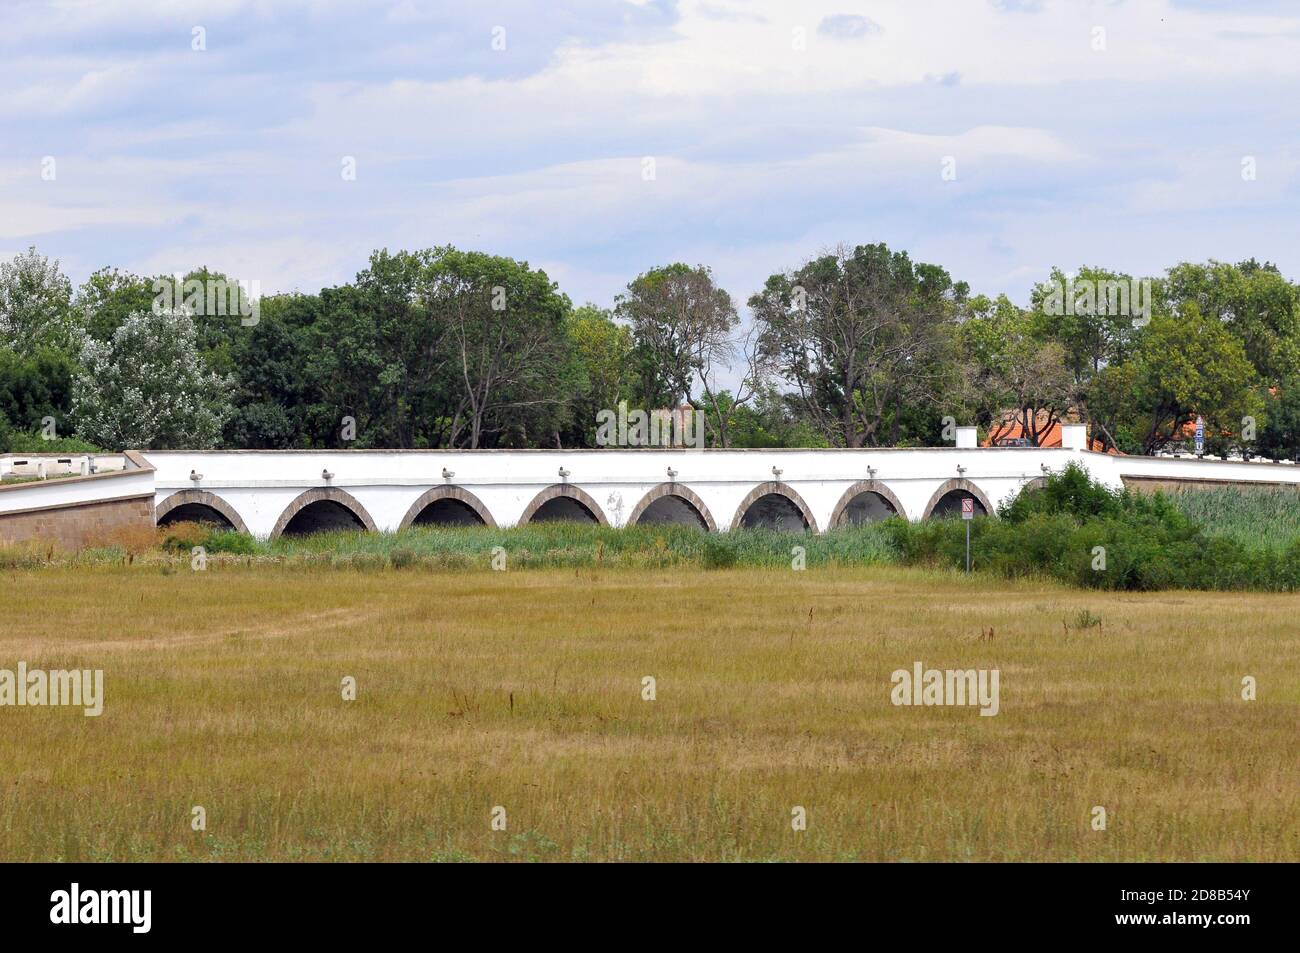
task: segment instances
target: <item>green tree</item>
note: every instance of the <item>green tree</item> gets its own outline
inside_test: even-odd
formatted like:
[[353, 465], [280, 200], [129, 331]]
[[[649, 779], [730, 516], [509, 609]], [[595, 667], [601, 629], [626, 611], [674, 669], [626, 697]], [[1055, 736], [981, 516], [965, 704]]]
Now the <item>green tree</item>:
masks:
[[[1031, 296], [1031, 311], [1036, 332], [1043, 339], [1057, 341], [1063, 347], [1065, 363], [1080, 387], [1107, 366], [1123, 363], [1131, 358], [1145, 322], [1158, 306], [1160, 281], [1151, 281], [1149, 286], [1127, 274], [1096, 267], [1083, 266], [1071, 277], [1058, 268], [1053, 269], [1048, 281], [1035, 287]], [[1150, 287], [1150, 295], [1143, 289]]]
[[38, 254], [34, 246], [7, 262], [0, 262], [0, 345], [23, 355], [31, 355], [44, 348], [51, 348], [74, 354], [79, 347], [83, 330], [71, 303], [72, 290], [70, 281], [62, 274], [58, 263]]
[[331, 406], [327, 411], [314, 376], [310, 332], [323, 307], [320, 296], [292, 294], [266, 297], [261, 301], [259, 321], [234, 339], [231, 351], [235, 370], [232, 397], [234, 409], [224, 426], [223, 443], [230, 447], [268, 449], [338, 446], [343, 415]]
[[829, 446], [827, 438], [800, 416], [797, 405], [768, 382], [757, 386], [753, 401], [747, 404], [736, 405], [730, 392], [725, 389], [701, 401], [701, 409], [711, 421], [723, 416], [727, 421], [727, 446], [735, 448], [796, 448]]
[[729, 362], [733, 352], [732, 334], [740, 321], [731, 296], [716, 283], [709, 268], [703, 265], [692, 268], [680, 262], [649, 270], [629, 283], [625, 292], [616, 299], [615, 315], [630, 327], [635, 344], [634, 360], [640, 383], [640, 397], [650, 407], [669, 407], [691, 402], [697, 389], [710, 390], [710, 372], [715, 366]]
[[516, 446], [535, 444], [548, 437], [557, 442], [561, 422], [568, 407], [568, 396], [563, 391], [571, 365], [564, 323], [572, 305], [545, 273], [513, 259], [446, 247], [435, 250], [423, 294], [430, 311], [447, 327], [452, 363], [459, 380], [459, 399], [450, 435], [452, 445], [474, 448], [499, 443]]
[[1021, 433], [1037, 447], [1073, 406], [1074, 378], [1066, 364], [1066, 350], [1059, 341], [1044, 340], [1039, 316], [1020, 310], [1004, 294], [994, 302], [981, 295], [971, 301], [971, 316], [961, 325], [960, 334], [967, 361], [967, 385], [979, 412], [976, 420], [987, 427], [994, 440], [1018, 423]]
[[153, 280], [114, 268], [101, 268], [93, 273], [77, 290], [73, 304], [90, 336], [101, 341], [111, 340], [113, 334], [130, 315], [152, 310], [156, 294]]
[[447, 315], [431, 308], [428, 275], [436, 254], [432, 251], [394, 252], [385, 249], [375, 252], [354, 283], [321, 290], [319, 296], [299, 297], [291, 311], [305, 328], [306, 390], [312, 405], [303, 417], [313, 440], [328, 446], [342, 446], [340, 430], [344, 416], [355, 419], [357, 446], [412, 448], [449, 445], [451, 421], [459, 402], [455, 368], [452, 359]]
[[759, 331], [761, 355], [777, 377], [792, 387], [802, 415], [834, 446], [860, 447], [898, 440], [897, 408], [918, 404], [941, 408], [953, 369], [951, 358], [955, 306], [965, 299], [967, 285], [953, 282], [947, 272], [935, 265], [913, 263], [905, 252], [891, 252], [885, 244], [844, 248], [812, 260], [795, 271], [771, 276], [750, 302]]
[[30, 434], [43, 428], [43, 420], [48, 416], [55, 420], [55, 434], [63, 435], [72, 431], [65, 421], [71, 406], [75, 364], [65, 353], [51, 348], [42, 348], [27, 357], [0, 347], [0, 421], [4, 422], [0, 429], [9, 435], [5, 442], [11, 442], [19, 434]]
[[1178, 316], [1161, 315], [1154, 317], [1146, 330], [1135, 358], [1134, 392], [1137, 403], [1145, 409], [1149, 421], [1143, 438], [1143, 451], [1151, 455], [1178, 438], [1183, 428], [1199, 415], [1205, 419], [1208, 430], [1238, 433], [1244, 416], [1261, 414], [1262, 410], [1256, 385], [1257, 378], [1241, 340], [1216, 318], [1202, 315], [1194, 302], [1185, 302]]
[[1258, 435], [1258, 447], [1261, 452], [1276, 459], [1300, 460], [1300, 375], [1286, 380], [1268, 402], [1267, 422]]
[[1212, 260], [1204, 264], [1182, 263], [1171, 268], [1163, 287], [1167, 308], [1171, 313], [1188, 303], [1194, 303], [1201, 314], [1219, 321], [1241, 341], [1247, 357], [1265, 383], [1276, 385], [1300, 372], [1300, 294], [1295, 286], [1284, 278], [1273, 264], [1251, 259], [1234, 265]]
[[1107, 449], [1113, 448], [1125, 454], [1143, 454], [1149, 422], [1146, 410], [1138, 401], [1136, 382], [1139, 368], [1134, 361], [1104, 367], [1088, 381], [1080, 396], [1082, 407], [1093, 437], [1101, 440]]
[[584, 447], [594, 446], [596, 415], [600, 410], [615, 410], [620, 401], [632, 400], [635, 386], [632, 361], [634, 345], [630, 329], [615, 322], [610, 312], [590, 303], [574, 310], [565, 319], [565, 332], [572, 358], [576, 366], [576, 376], [571, 418], [565, 437], [567, 446]]
[[195, 333], [196, 346], [206, 365], [219, 375], [230, 376], [236, 368], [233, 353], [239, 340], [248, 336], [249, 328], [255, 326], [251, 315], [245, 317], [240, 309], [247, 295], [237, 281], [220, 272], [214, 272], [204, 266], [188, 272], [178, 280], [162, 275], [151, 283], [151, 288], [159, 288], [162, 297], [155, 306], [155, 310], [184, 310], [191, 317]]
[[81, 354], [82, 369], [77, 379], [72, 411], [79, 437], [109, 448], [206, 449], [216, 445], [227, 412], [228, 380], [206, 368], [198, 352], [193, 320], [181, 310], [135, 313], [120, 325], [108, 343], [87, 338]]

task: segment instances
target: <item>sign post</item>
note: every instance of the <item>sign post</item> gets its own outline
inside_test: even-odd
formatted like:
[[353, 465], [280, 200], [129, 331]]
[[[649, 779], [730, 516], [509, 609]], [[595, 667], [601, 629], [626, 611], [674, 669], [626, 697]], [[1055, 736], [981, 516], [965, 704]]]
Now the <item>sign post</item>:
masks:
[[1202, 417], [1198, 415], [1195, 431], [1195, 451], [1198, 456], [1202, 456], [1204, 451], [1204, 421]]
[[965, 523], [966, 547], [966, 572], [969, 573], [971, 569], [970, 533], [971, 522], [974, 516], [974, 498], [962, 498], [962, 518]]

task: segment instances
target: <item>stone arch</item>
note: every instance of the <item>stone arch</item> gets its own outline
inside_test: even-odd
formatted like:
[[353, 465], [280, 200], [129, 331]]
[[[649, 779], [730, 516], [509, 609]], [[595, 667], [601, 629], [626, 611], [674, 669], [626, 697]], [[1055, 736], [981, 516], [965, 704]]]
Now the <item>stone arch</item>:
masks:
[[779, 495], [790, 501], [799, 511], [808, 530], [814, 533], [819, 532], [816, 520], [807, 504], [795, 490], [783, 482], [769, 481], [754, 487], [737, 508], [730, 527], [733, 531], [740, 528], [745, 514], [756, 501], [767, 495]]
[[271, 539], [278, 538], [294, 517], [302, 510], [314, 503], [326, 501], [335, 503], [350, 511], [362, 524], [367, 531], [377, 532], [375, 523], [364, 507], [349, 493], [337, 487], [318, 487], [303, 492], [289, 504], [279, 517], [270, 534]]
[[162, 519], [173, 511], [183, 506], [191, 505], [208, 507], [219, 514], [238, 532], [247, 534], [249, 531], [243, 519], [233, 507], [223, 499], [209, 491], [197, 489], [190, 489], [174, 492], [155, 507], [155, 523], [161, 526]]
[[441, 500], [453, 500], [463, 504], [473, 511], [487, 527], [496, 528], [497, 524], [491, 513], [477, 496], [461, 487], [453, 485], [440, 485], [430, 489], [417, 498], [407, 511], [398, 528], [405, 529], [412, 525], [426, 507]]
[[937, 489], [931, 497], [923, 512], [922, 519], [930, 518], [935, 508], [947, 493], [955, 491], [964, 491], [974, 497], [983, 507], [987, 515], [991, 516], [995, 515], [995, 510], [988, 498], [974, 483], [964, 478], [949, 479]]
[[697, 494], [684, 485], [672, 482], [666, 482], [658, 485], [646, 493], [633, 509], [625, 525], [630, 526], [635, 525], [647, 509], [657, 500], [671, 496], [677, 497], [691, 506], [703, 522], [708, 532], [717, 532], [717, 526], [708, 508]]
[[849, 504], [863, 493], [875, 493], [894, 509], [895, 514], [905, 519], [907, 518], [906, 511], [896, 495], [882, 482], [873, 479], [858, 481], [846, 490], [835, 506], [827, 525], [827, 529], [834, 529], [843, 523]]
[[1021, 485], [1009, 499], [1013, 501], [1035, 490], [1043, 488], [1047, 485], [1047, 476], [1039, 476], [1033, 478], [1023, 477], [1024, 481]]
[[544, 504], [554, 499], [566, 497], [580, 504], [592, 514], [599, 525], [608, 526], [608, 520], [597, 502], [589, 494], [577, 487], [569, 484], [554, 484], [539, 492], [527, 506], [518, 520], [516, 525], [524, 525], [530, 522]]

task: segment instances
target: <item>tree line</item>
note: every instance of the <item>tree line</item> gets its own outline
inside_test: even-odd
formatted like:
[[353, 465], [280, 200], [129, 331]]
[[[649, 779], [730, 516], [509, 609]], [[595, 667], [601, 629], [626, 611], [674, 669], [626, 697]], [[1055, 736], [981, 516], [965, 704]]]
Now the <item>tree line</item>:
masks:
[[950, 441], [952, 421], [977, 423], [985, 434], [1039, 443], [1063, 420], [1082, 420], [1105, 449], [1150, 454], [1184, 442], [1197, 416], [1205, 420], [1207, 450], [1295, 458], [1300, 451], [1300, 313], [1297, 287], [1269, 263], [1183, 262], [1147, 279], [1093, 267], [1047, 274], [1025, 304], [976, 294], [938, 265], [915, 262], [904, 252], [873, 244], [831, 249], [769, 279], [747, 301], [751, 320], [742, 321], [736, 301], [706, 266], [677, 263], [646, 270], [609, 303], [576, 306], [543, 271], [515, 259], [447, 246], [415, 251], [376, 251], [353, 281], [312, 294], [277, 294], [214, 312], [211, 290], [237, 284], [203, 267], [183, 276], [144, 276], [104, 267], [75, 289], [58, 264], [33, 248], [0, 265], [0, 449], [30, 451], [57, 448], [498, 448], [595, 446], [597, 413], [614, 408], [692, 408], [704, 417], [708, 445], [726, 447], [938, 446]]

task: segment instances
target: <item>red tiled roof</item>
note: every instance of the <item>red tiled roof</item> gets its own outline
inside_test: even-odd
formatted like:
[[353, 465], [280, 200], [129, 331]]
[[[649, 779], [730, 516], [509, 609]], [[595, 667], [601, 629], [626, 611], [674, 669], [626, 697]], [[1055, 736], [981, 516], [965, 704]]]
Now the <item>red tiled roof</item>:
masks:
[[[1018, 418], [1014, 418], [1009, 414], [991, 427], [990, 436], [984, 439], [981, 446], [1016, 445], [1012, 442], [1028, 439]], [[1059, 448], [1063, 445], [1062, 422], [1057, 421], [1041, 434], [1038, 446], [1045, 448]], [[1090, 437], [1089, 449], [1095, 452], [1107, 452], [1115, 456], [1120, 454], [1114, 447], [1107, 451], [1103, 441], [1095, 437]]]

